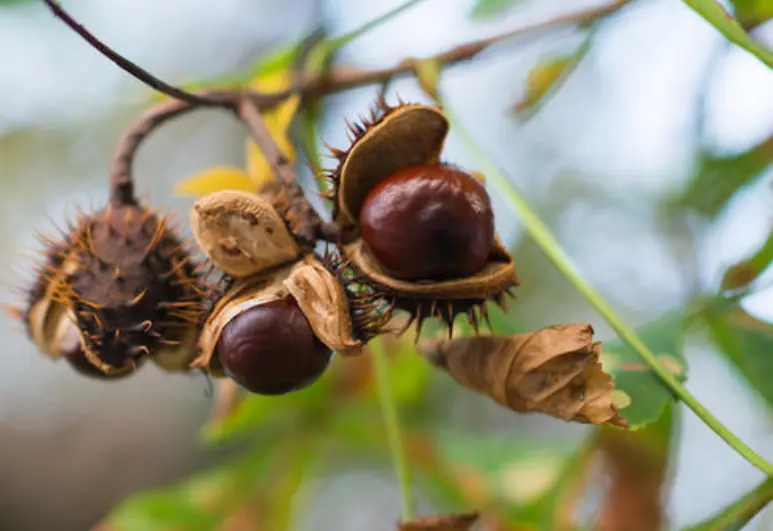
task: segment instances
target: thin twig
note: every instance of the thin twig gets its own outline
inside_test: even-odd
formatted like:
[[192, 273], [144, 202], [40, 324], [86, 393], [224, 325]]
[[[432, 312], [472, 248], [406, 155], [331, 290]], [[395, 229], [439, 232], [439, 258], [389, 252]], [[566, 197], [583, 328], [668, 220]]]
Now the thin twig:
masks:
[[163, 81], [151, 74], [135, 63], [122, 56], [100, 40], [71, 16], [56, 2], [52, 0], [43, 0], [57, 18], [61, 19], [65, 24], [79, 35], [98, 51], [109, 59], [122, 69], [145, 84], [158, 91], [169, 96], [193, 105], [204, 106], [221, 106], [229, 104], [213, 95], [189, 93]]
[[[160, 103], [148, 109], [131, 125], [124, 132], [116, 144], [114, 149], [110, 168], [109, 187], [111, 204], [118, 206], [136, 203], [134, 192], [132, 171], [133, 163], [137, 150], [150, 133], [162, 124], [176, 117], [201, 107], [198, 103], [174, 99]], [[235, 109], [238, 102], [243, 99], [245, 95], [239, 91], [224, 91], [215, 90], [199, 93], [206, 98], [217, 98], [229, 107]], [[285, 94], [263, 94], [250, 93], [246, 95], [259, 107], [270, 108], [281, 102], [285, 98]]]
[[275, 206], [289, 225], [292, 233], [310, 246], [314, 245], [320, 233], [321, 219], [306, 198], [303, 190], [298, 182], [293, 166], [274, 141], [260, 114], [260, 108], [248, 97], [244, 97], [239, 103], [237, 109], [237, 115], [248, 128], [253, 140], [268, 162], [277, 180], [282, 185], [282, 192], [275, 199]]
[[[626, 5], [630, 0], [621, 0], [610, 4], [560, 16], [550, 20], [515, 29], [501, 34], [463, 44], [441, 53], [432, 58], [447, 67], [471, 60], [491, 46], [507, 40], [534, 34], [569, 25], [584, 25], [613, 14]], [[374, 70], [364, 70], [342, 67], [334, 68], [325, 76], [313, 76], [306, 79], [301, 88], [303, 95], [307, 97], [316, 97], [347, 90], [365, 85], [381, 83], [396, 77], [413, 74], [415, 61], [408, 59], [392, 67]]]

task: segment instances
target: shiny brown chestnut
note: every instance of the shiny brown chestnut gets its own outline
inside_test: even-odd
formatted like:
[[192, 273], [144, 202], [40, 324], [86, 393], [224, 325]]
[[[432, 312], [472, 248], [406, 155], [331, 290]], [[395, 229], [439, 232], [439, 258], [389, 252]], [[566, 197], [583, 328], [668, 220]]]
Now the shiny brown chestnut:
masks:
[[483, 185], [472, 175], [451, 166], [434, 164], [407, 167], [384, 179], [367, 194], [360, 215], [360, 227], [363, 241], [378, 263], [395, 278], [414, 281], [425, 280], [443, 280], [466, 277], [474, 274], [484, 268], [494, 242], [494, 217], [489, 197]]
[[325, 372], [333, 352], [316, 337], [309, 322], [294, 299], [287, 297], [253, 306], [241, 312], [224, 327], [218, 341], [216, 349], [218, 358], [227, 375], [249, 391], [264, 395], [278, 395], [305, 388], [314, 382]]

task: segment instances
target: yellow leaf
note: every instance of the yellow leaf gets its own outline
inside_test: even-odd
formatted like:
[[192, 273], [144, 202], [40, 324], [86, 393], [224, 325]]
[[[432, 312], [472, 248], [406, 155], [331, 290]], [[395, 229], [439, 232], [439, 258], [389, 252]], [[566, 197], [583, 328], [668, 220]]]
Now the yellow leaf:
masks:
[[175, 187], [174, 193], [177, 195], [192, 195], [203, 196], [210, 193], [222, 190], [237, 190], [254, 192], [256, 188], [254, 183], [243, 169], [231, 167], [221, 166], [206, 169], [178, 183]]
[[[301, 101], [299, 95], [294, 95], [270, 111], [262, 114], [266, 126], [279, 149], [292, 164], [295, 159], [295, 152], [294, 147], [287, 134], [289, 126], [297, 111]], [[273, 179], [273, 174], [269, 163], [251, 139], [246, 142], [246, 170], [253, 183], [259, 187], [264, 183]], [[249, 83], [250, 88], [266, 92], [275, 92], [287, 89], [292, 81], [291, 73], [287, 70], [281, 70], [257, 77]]]

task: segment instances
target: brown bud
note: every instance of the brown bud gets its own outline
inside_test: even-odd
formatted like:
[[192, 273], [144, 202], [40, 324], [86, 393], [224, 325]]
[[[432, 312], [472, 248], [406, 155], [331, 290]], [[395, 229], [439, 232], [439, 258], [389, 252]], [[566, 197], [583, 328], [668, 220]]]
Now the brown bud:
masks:
[[609, 375], [605, 373], [599, 361], [601, 343], [592, 341], [593, 330], [589, 324], [571, 324], [547, 327], [528, 333], [509, 336], [481, 336], [425, 342], [419, 348], [432, 363], [448, 372], [458, 383], [473, 390], [487, 394], [503, 405], [518, 412], [541, 412], [563, 420], [594, 424], [607, 423], [622, 427], [628, 426], [613, 403], [614, 383]]

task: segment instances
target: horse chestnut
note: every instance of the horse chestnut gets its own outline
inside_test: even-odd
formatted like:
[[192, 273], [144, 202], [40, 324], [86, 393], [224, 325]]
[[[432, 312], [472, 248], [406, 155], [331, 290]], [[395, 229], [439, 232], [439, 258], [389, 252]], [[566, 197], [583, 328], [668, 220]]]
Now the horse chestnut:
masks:
[[247, 390], [264, 395], [279, 395], [306, 387], [318, 379], [328, 366], [332, 351], [316, 337], [309, 322], [293, 298], [288, 297], [254, 306], [242, 311], [224, 327], [217, 343], [217, 355], [226, 373]]
[[494, 219], [490, 200], [484, 186], [472, 175], [453, 167], [435, 164], [406, 167], [383, 180], [367, 194], [360, 215], [362, 239], [373, 256], [386, 271], [396, 278], [412, 281], [425, 280], [443, 280], [470, 276], [482, 269], [486, 263], [494, 241]]

